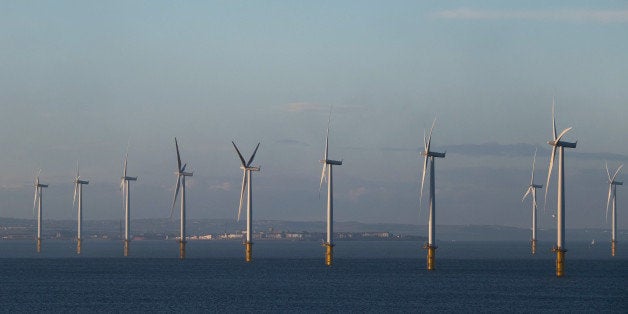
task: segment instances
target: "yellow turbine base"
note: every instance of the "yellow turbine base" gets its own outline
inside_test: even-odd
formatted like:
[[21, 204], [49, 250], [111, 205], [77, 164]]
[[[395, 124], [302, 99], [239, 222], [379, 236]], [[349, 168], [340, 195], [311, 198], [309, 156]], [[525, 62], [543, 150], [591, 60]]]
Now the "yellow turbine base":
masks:
[[538, 242], [534, 239], [532, 240], [531, 241], [531, 254], [533, 254], [533, 256], [536, 252], [536, 242]]
[[77, 254], [79, 254], [80, 256], [81, 252], [81, 244], [82, 240], [80, 239], [78, 239], [77, 242]]
[[245, 242], [245, 261], [247, 262], [251, 262], [252, 260], [252, 242]]
[[611, 243], [611, 250], [612, 256], [615, 256], [616, 250], [616, 242], [614, 239]]
[[185, 259], [186, 252], [185, 245], [186, 247], [186, 242], [184, 241], [179, 241], [180, 245], [180, 258], [181, 260]]
[[39, 238], [37, 238], [37, 253], [40, 253], [41, 251], [41, 239]]
[[125, 257], [129, 256], [129, 248], [130, 240], [124, 240], [124, 255]]
[[428, 246], [427, 251], [428, 251], [427, 258], [427, 270], [431, 270], [429, 271], [435, 270], [435, 249], [437, 249], [433, 246]]
[[559, 277], [563, 277], [564, 275], [564, 266], [565, 252], [567, 251], [561, 248], [556, 248], [555, 246], [552, 251], [556, 253], [556, 276]]
[[326, 266], [332, 266], [333, 262], [333, 245], [329, 243], [324, 243], [325, 248], [326, 246], [325, 262]]

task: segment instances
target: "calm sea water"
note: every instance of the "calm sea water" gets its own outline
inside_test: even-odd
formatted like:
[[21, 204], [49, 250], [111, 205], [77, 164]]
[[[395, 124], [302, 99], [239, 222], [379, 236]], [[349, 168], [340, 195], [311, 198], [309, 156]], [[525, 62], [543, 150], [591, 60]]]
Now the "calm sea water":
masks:
[[628, 247], [619, 246], [619, 255], [611, 259], [607, 243], [591, 247], [586, 243], [571, 243], [566, 261], [566, 278], [554, 277], [554, 255], [549, 251], [552, 243], [540, 243], [537, 256], [530, 256], [527, 243], [493, 243], [459, 242], [441, 243], [437, 251], [436, 272], [425, 271], [425, 253], [415, 242], [337, 242], [335, 265], [330, 268], [323, 265], [323, 248], [313, 242], [259, 242], [254, 245], [254, 262], [243, 262], [243, 246], [236, 242], [189, 242], [187, 260], [177, 260], [178, 244], [172, 241], [137, 241], [132, 243], [132, 257], [123, 258], [121, 243], [110, 241], [84, 241], [83, 256], [74, 255], [75, 243], [59, 241], [45, 241], [43, 254], [34, 254], [34, 242], [0, 241], [0, 303], [4, 312], [62, 312], [213, 311], [246, 312], [250, 311], [285, 312], [309, 311], [318, 312], [358, 311], [363, 312], [427, 312], [438, 311], [461, 312], [479, 311], [502, 312], [561, 311], [628, 312]]

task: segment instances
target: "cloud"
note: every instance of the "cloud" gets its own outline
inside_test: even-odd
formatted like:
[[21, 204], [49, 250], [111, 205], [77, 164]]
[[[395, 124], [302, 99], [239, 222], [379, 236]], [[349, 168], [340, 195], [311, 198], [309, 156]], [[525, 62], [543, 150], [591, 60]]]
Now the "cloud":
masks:
[[231, 191], [232, 186], [230, 182], [223, 182], [218, 184], [212, 185], [208, 188], [211, 190]]
[[[280, 109], [289, 112], [294, 113], [312, 111], [319, 111], [329, 113], [330, 108], [330, 104], [322, 104], [306, 102], [295, 102], [286, 104], [280, 106]], [[332, 107], [334, 112], [347, 113], [353, 113], [365, 111], [367, 109], [363, 106], [357, 105], [335, 105], [335, 103]]]
[[360, 197], [366, 193], [366, 188], [364, 187], [358, 187], [358, 188], [350, 190], [349, 193], [349, 198], [350, 200], [355, 202], [359, 200]]
[[551, 10], [487, 10], [477, 9], [459, 8], [452, 10], [446, 10], [433, 13], [432, 16], [443, 19], [476, 20], [524, 20], [547, 21], [584, 22], [609, 23], [628, 23], [628, 10], [597, 10], [575, 9]]
[[[515, 157], [531, 157], [535, 149], [538, 149], [538, 155], [543, 156], [549, 156], [551, 152], [549, 145], [536, 145], [524, 143], [510, 144], [501, 144], [492, 142], [494, 143], [468, 144], [442, 146], [443, 149], [449, 153], [470, 156], [492, 156]], [[620, 161], [628, 161], [628, 155], [607, 152], [593, 153], [582, 152], [574, 151], [569, 154], [575, 158], [594, 160], [598, 160], [602, 159]]]
[[293, 139], [286, 138], [286, 139], [277, 140], [276, 143], [280, 144], [298, 146], [305, 146], [303, 147], [311, 146], [308, 143], [301, 141]]
[[283, 106], [283, 109], [289, 112], [297, 112], [312, 111], [316, 111], [329, 110], [329, 106], [327, 105], [323, 105], [314, 103], [302, 102], [296, 102], [292, 103], [289, 103]]

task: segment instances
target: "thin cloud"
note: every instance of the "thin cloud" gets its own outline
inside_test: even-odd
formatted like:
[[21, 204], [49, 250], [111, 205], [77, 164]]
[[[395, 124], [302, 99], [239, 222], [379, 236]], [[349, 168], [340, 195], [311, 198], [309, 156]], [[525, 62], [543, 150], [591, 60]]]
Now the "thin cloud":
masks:
[[[330, 109], [330, 104], [322, 104], [306, 102], [295, 102], [286, 104], [280, 106], [280, 109], [288, 112], [295, 113], [313, 111], [318, 111], [328, 113]], [[353, 113], [365, 111], [367, 109], [363, 106], [355, 105], [333, 105], [333, 112], [349, 113]]]
[[551, 10], [486, 10], [478, 9], [458, 8], [458, 9], [435, 12], [433, 16], [437, 18], [446, 19], [473, 20], [524, 20], [547, 21], [584, 22], [609, 23], [628, 23], [628, 10], [597, 10], [575, 9]]
[[279, 144], [290, 145], [299, 146], [303, 146], [305, 147], [310, 146], [308, 143], [294, 139], [291, 139], [288, 138], [275, 141], [275, 142]]
[[295, 112], [316, 111], [329, 110], [329, 105], [323, 105], [314, 103], [304, 102], [296, 102], [292, 103], [284, 104], [283, 109], [289, 112]]
[[364, 187], [358, 187], [358, 188], [350, 190], [349, 193], [349, 199], [354, 202], [357, 202], [366, 192], [366, 188]]
[[211, 190], [212, 190], [231, 191], [232, 187], [231, 183], [229, 182], [222, 182], [222, 183], [214, 185], [212, 185], [208, 188]]

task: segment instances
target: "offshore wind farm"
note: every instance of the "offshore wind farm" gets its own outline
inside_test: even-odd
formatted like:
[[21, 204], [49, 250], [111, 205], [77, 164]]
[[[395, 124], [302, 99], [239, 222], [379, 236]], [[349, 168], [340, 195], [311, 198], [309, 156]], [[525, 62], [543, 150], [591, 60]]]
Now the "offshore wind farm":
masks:
[[[213, 2], [41, 2], [0, 2], [0, 303], [7, 312], [293, 312], [577, 312], [627, 312], [628, 278], [628, 215], [622, 215], [625, 202], [623, 165], [628, 161], [628, 88], [628, 5], [617, 1], [499, 2], [420, 1], [378, 2]], [[540, 181], [537, 171], [548, 171]]]

